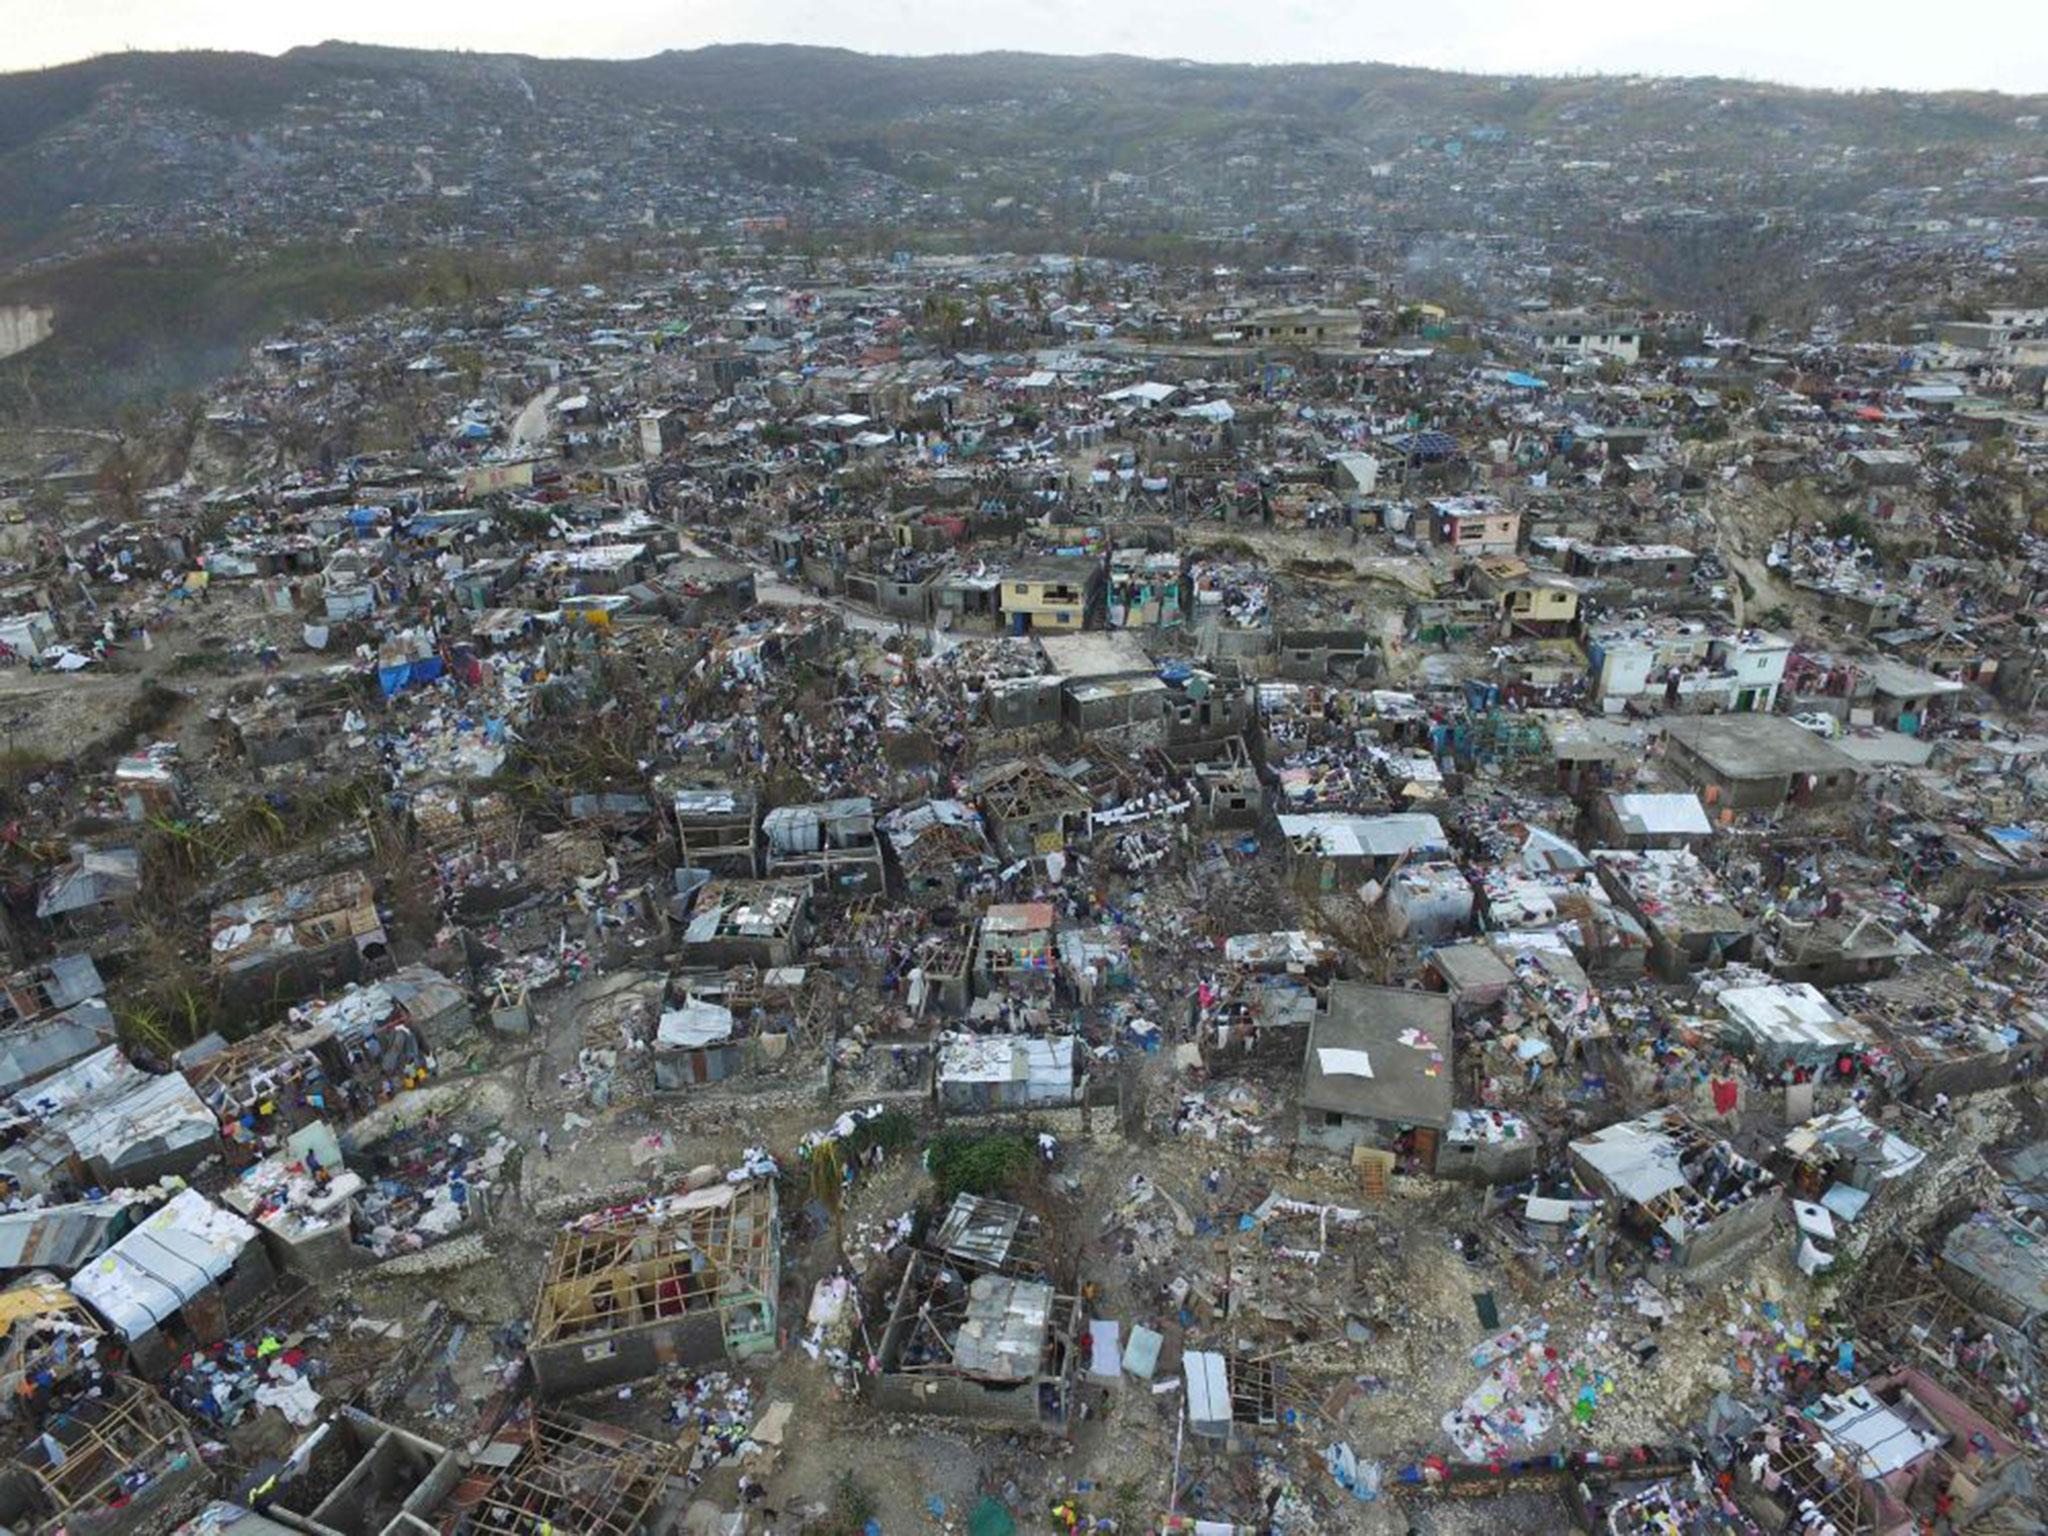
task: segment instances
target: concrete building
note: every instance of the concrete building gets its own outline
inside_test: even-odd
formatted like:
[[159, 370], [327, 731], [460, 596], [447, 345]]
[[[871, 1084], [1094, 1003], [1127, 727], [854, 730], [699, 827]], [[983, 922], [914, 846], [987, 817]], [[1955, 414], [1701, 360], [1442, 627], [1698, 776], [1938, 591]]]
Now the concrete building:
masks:
[[1631, 703], [1672, 711], [1768, 712], [1775, 706], [1791, 651], [1789, 640], [1757, 630], [1718, 634], [1696, 621], [1664, 620], [1603, 625], [1588, 634], [1587, 649], [1595, 699], [1609, 710]]
[[1697, 787], [1710, 811], [1771, 810], [1842, 803], [1852, 798], [1864, 772], [1860, 764], [1820, 737], [1785, 718], [1772, 715], [1749, 714], [1675, 719], [1663, 726], [1665, 759], [1681, 778]]
[[1412, 1159], [1421, 1172], [1436, 1171], [1441, 1137], [1450, 1127], [1454, 1093], [1451, 1001], [1444, 995], [1347, 982], [1334, 982], [1310, 1027], [1302, 1070], [1298, 1141], [1338, 1153], [1362, 1146], [1398, 1152]]
[[965, 785], [966, 793], [980, 805], [988, 837], [1002, 858], [1009, 860], [1039, 857], [1065, 848], [1069, 833], [1083, 826], [1093, 803], [1086, 790], [1034, 759], [1011, 759], [977, 772]]
[[790, 965], [802, 954], [810, 931], [811, 886], [807, 878], [760, 880], [715, 880], [701, 887], [693, 897], [689, 918], [680, 943], [685, 962], [700, 966], [729, 966], [747, 964], [765, 968]]
[[671, 805], [684, 867], [706, 869], [715, 874], [749, 876], [757, 874], [757, 799], [751, 790], [721, 786], [677, 786], [671, 790]]
[[1519, 557], [1505, 554], [1482, 557], [1472, 563], [1473, 587], [1494, 601], [1502, 636], [1560, 637], [1569, 634], [1578, 623], [1581, 594], [1578, 581], [1557, 572], [1534, 569]]
[[1357, 346], [1361, 331], [1361, 315], [1354, 309], [1301, 307], [1256, 311], [1244, 319], [1239, 327], [1246, 341], [1256, 347], [1283, 349], [1308, 349]]
[[1430, 502], [1431, 524], [1436, 540], [1459, 556], [1503, 556], [1514, 554], [1519, 541], [1521, 517], [1519, 511], [1490, 500], [1469, 498], [1438, 499]]
[[1188, 611], [1188, 585], [1183, 557], [1175, 552], [1121, 547], [1110, 555], [1107, 582], [1107, 622], [1111, 628], [1169, 628], [1185, 623]]
[[1010, 634], [1075, 633], [1100, 624], [1103, 614], [1106, 582], [1102, 560], [1081, 556], [1045, 556], [1017, 562], [1002, 574], [1001, 610]]
[[1698, 848], [1710, 841], [1714, 830], [1697, 793], [1642, 793], [1606, 791], [1595, 798], [1591, 818], [1591, 841], [1594, 846], [1628, 850]]
[[[267, 1502], [269, 1515], [280, 1527], [314, 1536], [387, 1536], [427, 1523], [462, 1478], [463, 1462], [454, 1451], [378, 1419], [350, 1405], [315, 1426], [289, 1451]], [[265, 1536], [262, 1526], [254, 1526], [248, 1536]], [[238, 1533], [246, 1528], [240, 1521], [231, 1523]]]
[[1435, 1172], [1439, 1178], [1491, 1185], [1518, 1183], [1534, 1176], [1539, 1145], [1530, 1124], [1520, 1116], [1500, 1110], [1478, 1109], [1454, 1109], [1440, 1145]]
[[1561, 311], [1536, 314], [1525, 323], [1525, 332], [1542, 359], [1562, 361], [1610, 360], [1630, 366], [1640, 361], [1643, 335], [1639, 327], [1624, 320], [1580, 311]]
[[1877, 725], [1909, 735], [1920, 735], [1931, 719], [1946, 714], [1966, 690], [1961, 682], [1889, 658], [1858, 663], [1871, 686], [1871, 706]]
[[761, 825], [768, 875], [772, 877], [812, 877], [824, 894], [838, 898], [882, 893], [886, 886], [886, 870], [872, 800], [863, 796], [816, 803], [784, 805], [765, 813]]
[[1746, 957], [1755, 925], [1690, 849], [1629, 851], [1600, 849], [1593, 852], [1598, 878], [1615, 903], [1635, 918], [1650, 940], [1652, 959], [1665, 979], [1678, 980], [1695, 968]]

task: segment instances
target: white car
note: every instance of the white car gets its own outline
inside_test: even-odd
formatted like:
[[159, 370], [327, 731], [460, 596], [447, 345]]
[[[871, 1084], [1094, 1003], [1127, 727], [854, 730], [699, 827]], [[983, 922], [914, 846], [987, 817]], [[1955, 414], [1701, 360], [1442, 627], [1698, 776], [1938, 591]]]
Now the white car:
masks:
[[1837, 718], [1823, 712], [1798, 712], [1789, 717], [1793, 723], [1824, 738], [1832, 739], [1840, 734], [1841, 726]]

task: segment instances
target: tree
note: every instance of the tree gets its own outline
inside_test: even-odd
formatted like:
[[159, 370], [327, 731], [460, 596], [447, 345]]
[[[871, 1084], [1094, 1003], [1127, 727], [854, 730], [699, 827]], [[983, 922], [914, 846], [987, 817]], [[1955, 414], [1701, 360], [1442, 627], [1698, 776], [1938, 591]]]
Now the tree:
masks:
[[96, 490], [111, 503], [121, 519], [133, 518], [139, 512], [142, 494], [147, 484], [147, 472], [140, 450], [124, 436], [102, 461], [96, 477]]
[[965, 330], [966, 311], [964, 303], [956, 295], [932, 294], [925, 298], [922, 315], [923, 326], [945, 345], [951, 347], [958, 344]]

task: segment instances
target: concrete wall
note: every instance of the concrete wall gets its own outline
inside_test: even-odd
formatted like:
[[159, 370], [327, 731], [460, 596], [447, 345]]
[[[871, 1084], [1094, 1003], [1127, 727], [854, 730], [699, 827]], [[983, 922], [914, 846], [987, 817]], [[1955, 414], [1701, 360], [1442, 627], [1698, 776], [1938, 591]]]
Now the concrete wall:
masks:
[[933, 612], [932, 580], [913, 582], [898, 582], [882, 576], [875, 579], [876, 605], [883, 614], [905, 620], [921, 623], [928, 621]]
[[1783, 1197], [1782, 1192], [1775, 1190], [1725, 1214], [1692, 1235], [1678, 1258], [1684, 1268], [1693, 1269], [1741, 1251], [1774, 1232]]
[[1199, 654], [1208, 659], [1249, 661], [1273, 657], [1276, 650], [1276, 639], [1271, 629], [1246, 629], [1210, 623], [1199, 626], [1197, 643]]
[[885, 1412], [933, 1414], [1019, 1429], [1048, 1428], [1039, 1417], [1039, 1390], [1036, 1381], [1010, 1389], [995, 1389], [970, 1380], [940, 1375], [886, 1374], [869, 1379], [868, 1403]]
[[1284, 679], [1302, 681], [1321, 681], [1329, 678], [1341, 668], [1348, 668], [1361, 680], [1369, 679], [1374, 673], [1370, 648], [1364, 637], [1334, 644], [1319, 640], [1291, 640], [1283, 636], [1277, 643], [1276, 675]]
[[1437, 1178], [1456, 1181], [1491, 1184], [1515, 1183], [1532, 1177], [1535, 1171], [1537, 1143], [1532, 1135], [1513, 1142], [1462, 1142], [1445, 1139], [1440, 1145], [1435, 1172]]
[[1837, 954], [1798, 961], [1773, 960], [1769, 967], [1772, 975], [1789, 982], [1805, 982], [1820, 987], [1847, 985], [1890, 976], [1899, 969], [1899, 957], [1891, 955], [1848, 957]]
[[801, 931], [797, 930], [779, 937], [735, 935], [726, 935], [699, 942], [685, 942], [684, 955], [691, 965], [726, 967], [748, 964], [769, 968], [792, 964], [801, 939]]
[[357, 1410], [347, 1409], [335, 1428], [347, 1434], [360, 1459], [308, 1515], [300, 1515], [277, 1504], [272, 1507], [273, 1518], [322, 1536], [379, 1536], [393, 1504], [403, 1513], [428, 1516], [460, 1480], [463, 1470], [454, 1452], [381, 1422]]
[[529, 1351], [538, 1389], [545, 1397], [558, 1398], [594, 1391], [645, 1378], [671, 1365], [706, 1365], [722, 1359], [725, 1354], [721, 1313], [709, 1309], [605, 1336], [543, 1346]]
[[1938, 1092], [1955, 1097], [2007, 1087], [2013, 1082], [2014, 1069], [2023, 1058], [2033, 1056], [2038, 1067], [2042, 1053], [2038, 1047], [2025, 1046], [2008, 1052], [1980, 1054], [1932, 1064], [1914, 1078], [1905, 1095], [1908, 1102], [1923, 1107], [1931, 1105]]
[[264, 1249], [277, 1270], [317, 1280], [334, 1278], [369, 1260], [369, 1252], [353, 1243], [347, 1226], [338, 1227], [300, 1242], [289, 1242], [267, 1228], [258, 1229]]
[[1300, 1113], [1296, 1139], [1302, 1144], [1345, 1155], [1357, 1146], [1376, 1147], [1391, 1144], [1394, 1134], [1382, 1132], [1378, 1122], [1358, 1117], [1343, 1116], [1337, 1124], [1329, 1124], [1323, 1111], [1304, 1108]]
[[123, 1533], [166, 1530], [183, 1520], [209, 1489], [211, 1473], [195, 1453], [181, 1466], [158, 1477], [120, 1508], [101, 1507], [95, 1511], [73, 1510], [58, 1528], [91, 1536], [119, 1536]]
[[44, 341], [53, 333], [55, 312], [50, 306], [15, 304], [0, 306], [0, 358], [10, 357]]

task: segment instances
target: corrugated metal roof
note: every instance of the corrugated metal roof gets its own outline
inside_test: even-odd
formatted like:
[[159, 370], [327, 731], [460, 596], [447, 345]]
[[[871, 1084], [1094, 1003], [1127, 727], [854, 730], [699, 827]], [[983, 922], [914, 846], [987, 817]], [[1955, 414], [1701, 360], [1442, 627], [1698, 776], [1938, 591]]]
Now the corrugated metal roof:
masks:
[[0, 1269], [46, 1269], [63, 1275], [72, 1272], [103, 1250], [109, 1235], [125, 1214], [126, 1206], [115, 1199], [0, 1214]]
[[694, 1049], [729, 1040], [733, 1034], [734, 1018], [731, 1010], [719, 1005], [692, 999], [676, 1009], [665, 1011], [661, 1016], [657, 1030], [656, 1042], [658, 1047], [668, 1049]]
[[102, 998], [92, 997], [62, 1011], [0, 1035], [0, 1093], [11, 1093], [110, 1044], [114, 1035], [114, 1019]]
[[937, 1234], [933, 1246], [950, 1257], [989, 1268], [998, 1268], [1005, 1262], [1018, 1232], [1028, 1214], [1020, 1205], [963, 1194], [959, 1195]]
[[73, 1279], [72, 1291], [91, 1304], [115, 1328], [130, 1340], [146, 1334], [232, 1268], [239, 1255], [258, 1236], [254, 1226], [187, 1188]]
[[971, 1282], [965, 1318], [953, 1342], [955, 1366], [964, 1374], [1004, 1381], [1024, 1381], [1038, 1373], [1044, 1354], [1054, 1298], [1052, 1287], [1047, 1283], [984, 1275]]
[[92, 1097], [54, 1120], [51, 1127], [66, 1138], [81, 1160], [101, 1160], [114, 1168], [211, 1141], [219, 1134], [219, 1120], [188, 1082], [179, 1075], [155, 1077], [139, 1074], [117, 1095]]

